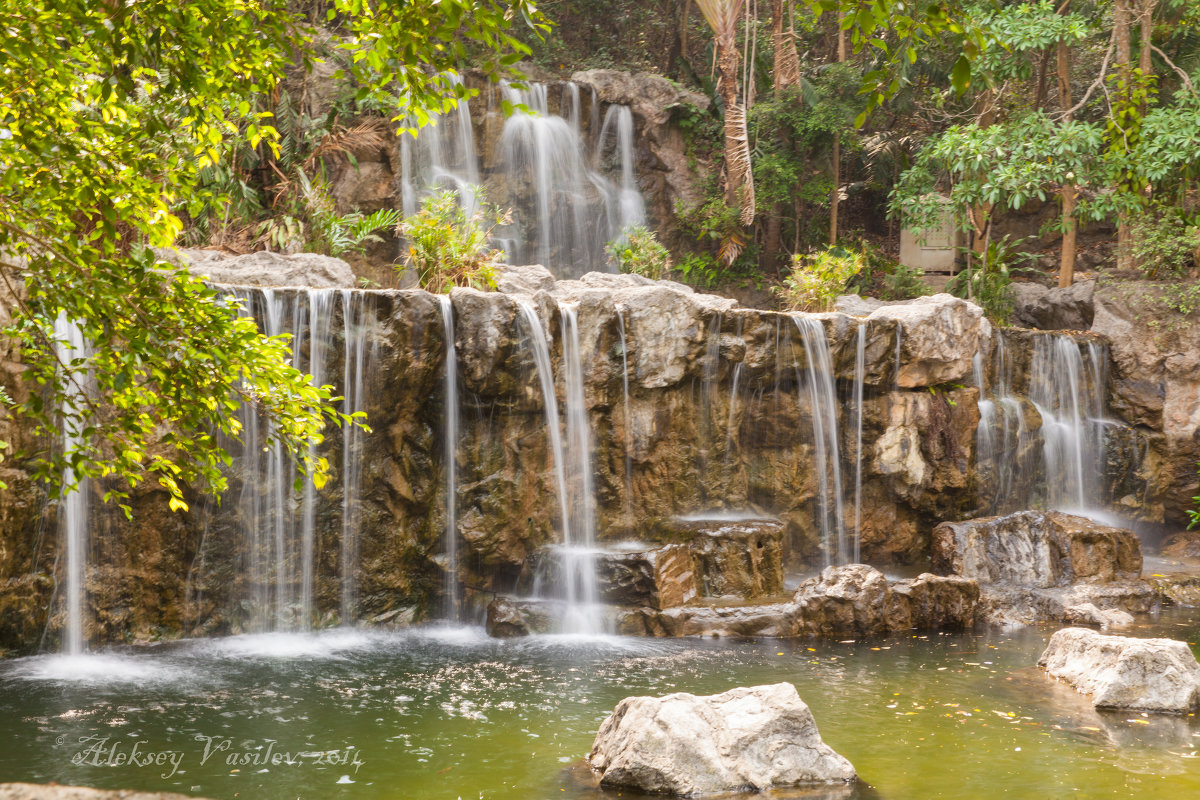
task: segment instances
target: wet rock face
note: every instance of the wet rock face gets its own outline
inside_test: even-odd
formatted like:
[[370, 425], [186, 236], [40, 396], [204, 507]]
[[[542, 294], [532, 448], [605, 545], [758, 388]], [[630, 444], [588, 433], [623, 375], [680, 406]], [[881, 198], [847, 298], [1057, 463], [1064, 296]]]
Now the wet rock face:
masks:
[[1112, 357], [1111, 402], [1113, 410], [1130, 424], [1148, 428], [1157, 435], [1150, 440], [1151, 448], [1147, 505], [1161, 503], [1167, 522], [1184, 523], [1197, 489], [1196, 464], [1200, 459], [1200, 311], [1183, 316], [1168, 308], [1161, 284], [1147, 281], [1102, 286], [1095, 291], [1092, 331], [1104, 336], [1110, 343]]
[[737, 688], [718, 695], [702, 696], [680, 693], [659, 697], [631, 697], [621, 701], [601, 726], [587, 760], [601, 774], [600, 786], [676, 796], [803, 786], [811, 784], [849, 784], [857, 778], [853, 765], [822, 742], [812, 715], [791, 684]]
[[1185, 642], [1166, 639], [1143, 639], [1103, 635], [1087, 629], [1067, 628], [1054, 633], [1038, 664], [1050, 675], [1066, 682], [1082, 693], [1090, 696], [1095, 707], [1183, 713], [1200, 708], [1200, 665]]
[[1057, 512], [1038, 512], [1026, 511], [1002, 517], [994, 517], [957, 523], [947, 522], [935, 528], [933, 536], [933, 567], [938, 572], [976, 578], [982, 583], [1035, 588], [1044, 588], [1081, 583], [1100, 583], [1136, 579], [1140, 574], [1142, 563], [1140, 541], [1131, 531], [1105, 526], [1084, 518]]
[[[371, 433], [344, 459], [345, 431], [331, 428], [317, 454], [329, 459], [333, 478], [315, 502], [314, 625], [340, 619], [345, 575], [352, 573], [359, 589], [349, 605], [354, 619], [375, 619], [404, 607], [419, 619], [438, 607], [447, 568], [456, 568], [475, 608], [529, 580], [529, 557], [561, 538], [556, 477], [538, 372], [519, 301], [531, 302], [549, 344], [559, 415], [565, 407], [561, 303], [577, 307], [584, 391], [591, 434], [598, 542], [647, 539], [662, 553], [608, 561], [614, 602], [661, 611], [706, 595], [763, 600], [782, 593], [782, 563], [818, 563], [830, 543], [817, 521], [822, 508], [806, 350], [795, 317], [735, 307], [734, 301], [635, 276], [601, 275], [548, 283], [542, 270], [515, 269], [508, 293], [456, 289], [452, 294], [461, 426], [454, 453], [445, 448], [443, 312], [436, 298], [422, 291], [359, 291], [366, 328], [362, 391]], [[252, 598], [275, 598], [277, 572], [250, 577], [252, 504], [270, 490], [237, 460], [223, 504], [193, 495], [188, 513], [172, 514], [160, 492], [138, 493], [134, 523], [96, 506], [89, 583], [88, 638], [94, 643], [245, 631], [265, 616]], [[861, 554], [877, 563], [910, 563], [928, 553], [928, 530], [937, 519], [956, 516], [973, 503], [968, 468], [976, 421], [972, 389], [896, 391], [895, 320], [816, 314], [828, 346], [837, 398], [851, 393], [859, 325], [865, 325]], [[61, 602], [46, 602], [41, 586], [54, 583], [55, 547], [32, 548], [44, 503], [12, 462], [11, 490], [0, 496], [0, 520], [10, 521], [0, 543], [0, 645], [36, 647], [47, 621], [54, 632]], [[660, 521], [714, 506], [768, 512], [780, 522], [728, 523], [663, 535]], [[844, 404], [837, 417], [845, 528], [853, 527], [854, 424]], [[334, 305], [325, 376], [341, 396], [347, 368], [340, 292]], [[343, 480], [355, 467], [361, 472], [351, 528], [359, 534], [355, 561], [343, 563]], [[452, 463], [457, 474], [458, 565], [445, 565], [446, 471]], [[920, 356], [925, 365], [909, 381], [935, 373], [915, 331], [901, 361]], [[632, 624], [652, 633], [677, 623], [666, 617]], [[286, 559], [284, 575], [301, 575], [299, 546]], [[299, 530], [299, 498], [290, 499], [289, 530]], [[287, 579], [284, 596], [300, 598], [299, 579]], [[301, 335], [295, 343], [305, 359], [313, 343]], [[972, 315], [949, 304], [943, 310], [950, 319]], [[259, 536], [260, 556], [273, 537]], [[274, 290], [277, 299], [303, 290]], [[880, 437], [895, 444], [877, 450]]]

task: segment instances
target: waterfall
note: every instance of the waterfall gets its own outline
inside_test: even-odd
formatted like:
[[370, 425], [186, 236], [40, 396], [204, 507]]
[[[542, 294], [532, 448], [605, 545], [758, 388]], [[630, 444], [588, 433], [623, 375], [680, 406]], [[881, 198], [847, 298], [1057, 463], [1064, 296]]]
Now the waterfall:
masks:
[[458, 579], [458, 556], [456, 462], [459, 422], [459, 413], [457, 383], [457, 361], [453, 309], [450, 296], [439, 294], [438, 299], [442, 314], [445, 342], [444, 411], [445, 427], [444, 439], [446, 484], [445, 570], [445, 613], [450, 619], [457, 620], [460, 615], [460, 589]]
[[[249, 586], [250, 616], [247, 627], [254, 632], [310, 630], [317, 616], [315, 589], [317, 582], [317, 522], [321, 497], [311, 479], [305, 479], [298, 494], [293, 487], [297, 469], [281, 443], [271, 441], [274, 423], [262, 417], [250, 404], [242, 404], [239, 414], [242, 427], [241, 484], [238, 513], [247, 553], [245, 571]], [[334, 309], [340, 299], [342, 310], [341, 333], [344, 344], [341, 413], [357, 415], [365, 409], [364, 379], [371, 355], [368, 333], [372, 307], [368, 294], [357, 290], [320, 289], [283, 290], [237, 287], [228, 290], [241, 304], [241, 314], [255, 317], [265, 336], [291, 335], [292, 366], [309, 373], [314, 386], [329, 383], [330, 347], [336, 341]], [[357, 590], [354, 575], [360, 519], [359, 501], [363, 432], [355, 425], [343, 429], [342, 466], [342, 554], [341, 569], [342, 621], [352, 622]], [[311, 444], [307, 455], [318, 457], [318, 447]]]
[[633, 504], [632, 456], [633, 445], [632, 420], [630, 408], [628, 347], [625, 324], [624, 309], [618, 305], [616, 309], [622, 364], [623, 410], [624, 418], [624, 459], [625, 501], [627, 522], [631, 527], [634, 523]]
[[864, 410], [863, 405], [863, 395], [865, 376], [865, 366], [866, 322], [860, 322], [857, 327], [855, 368], [853, 388], [853, 399], [856, 415], [854, 511], [854, 522], [853, 563], [859, 563], [861, 556], [861, 506], [862, 484], [862, 439]]
[[[301, 519], [301, 540], [302, 562], [300, 619], [303, 627], [309, 627], [314, 616], [314, 599], [316, 540], [316, 487], [312, 481], [306, 481], [303, 489]], [[309, 370], [312, 385], [319, 386], [326, 384], [326, 349], [331, 336], [333, 300], [335, 296], [332, 291], [307, 291], [308, 314]], [[307, 454], [311, 459], [316, 459], [316, 446], [310, 443]], [[293, 347], [298, 350], [298, 342], [294, 342]]]
[[832, 361], [823, 325], [817, 320], [807, 317], [793, 317], [803, 343], [807, 362], [807, 379], [802, 382], [801, 394], [807, 396], [812, 420], [816, 467], [819, 491], [819, 521], [826, 565], [847, 563], [852, 551], [847, 545], [844, 521], [841, 472], [838, 440], [837, 401], [834, 384]]
[[717, 427], [714, 423], [714, 414], [719, 386], [720, 364], [720, 333], [723, 320], [722, 314], [718, 310], [709, 321], [699, 392], [696, 451], [697, 455], [696, 465], [699, 495], [702, 501], [707, 501], [709, 454], [714, 444], [714, 433]]
[[629, 227], [644, 224], [645, 220], [644, 202], [637, 187], [634, 169], [634, 127], [632, 113], [628, 106], [614, 105], [609, 107], [596, 144], [595, 161], [598, 172], [602, 163], [610, 128], [616, 127], [616, 150], [621, 179], [619, 190], [616, 195], [615, 208], [611, 204], [613, 197], [611, 191], [608, 196], [610, 203], [608, 211], [610, 218], [616, 220], [616, 231], [618, 235]]
[[[735, 365], [732, 373], [728, 414], [726, 422], [726, 437], [724, 447], [724, 457], [722, 466], [723, 478], [727, 475], [730, 464], [731, 454], [736, 438], [736, 417], [738, 401], [739, 384], [744, 367], [744, 360], [739, 360]], [[742, 335], [744, 322], [743, 317], [737, 317], [736, 336], [740, 339]]]
[[1105, 430], [1104, 373], [1105, 352], [1098, 344], [1091, 342], [1086, 345], [1086, 360], [1077, 339], [1064, 335], [1037, 337], [1031, 365], [1030, 399], [1042, 416], [1043, 453], [1045, 465], [1046, 504], [1051, 508], [1081, 512], [1097, 508], [1102, 491], [1099, 479], [1103, 471], [1103, 450]]
[[[361, 477], [365, 443], [364, 432], [359, 426], [350, 425], [343, 427], [342, 472], [343, 494], [342, 503], [340, 616], [343, 626], [354, 623], [358, 591], [357, 574], [361, 512]], [[350, 415], [364, 412], [366, 408], [364, 381], [375, 355], [374, 343], [370, 336], [370, 329], [374, 319], [374, 295], [363, 291], [343, 289], [341, 293], [343, 313], [344, 365], [342, 392], [342, 413]]]
[[554, 377], [548, 342], [535, 308], [528, 299], [518, 296], [517, 301], [524, 322], [529, 330], [530, 341], [543, 398], [547, 431], [550, 445], [564, 539], [569, 538], [570, 519], [565, 466], [565, 459], [560, 427]]
[[901, 322], [897, 320], [895, 326], [895, 332], [896, 340], [894, 357], [893, 386], [894, 389], [899, 389], [899, 382], [901, 366], [903, 331]]
[[564, 530], [563, 555], [563, 568], [568, 607], [565, 622], [565, 631], [573, 633], [603, 633], [603, 620], [600, 613], [598, 584], [595, 567], [595, 497], [590, 426], [584, 389], [580, 341], [576, 306], [564, 303], [560, 308], [563, 324], [562, 336], [567, 432], [567, 476], [570, 495], [575, 501], [571, 507], [572, 524]]
[[[65, 545], [66, 621], [62, 645], [64, 655], [80, 655], [86, 651], [86, 643], [83, 630], [83, 619], [86, 596], [85, 577], [88, 543], [88, 517], [90, 498], [89, 479], [85, 476], [77, 476], [71, 466], [66, 466], [62, 475], [62, 487], [72, 487], [60, 497], [61, 528]], [[60, 313], [54, 327], [57, 356], [61, 364], [68, 367], [64, 392], [66, 398], [62, 412], [62, 444], [64, 453], [68, 455], [83, 448], [85, 441], [69, 417], [74, 414], [86, 390], [86, 373], [70, 369], [76, 360], [88, 358], [88, 346], [79, 327]]]
[[[469, 105], [463, 99], [454, 111], [436, 116], [432, 124], [421, 129], [417, 138], [407, 135], [400, 136], [401, 172], [400, 185], [402, 214], [409, 216], [417, 212], [421, 199], [433, 192], [449, 189], [455, 191], [469, 214], [476, 210], [476, 189], [481, 186], [480, 169]], [[452, 83], [461, 83], [459, 76], [449, 76]]]

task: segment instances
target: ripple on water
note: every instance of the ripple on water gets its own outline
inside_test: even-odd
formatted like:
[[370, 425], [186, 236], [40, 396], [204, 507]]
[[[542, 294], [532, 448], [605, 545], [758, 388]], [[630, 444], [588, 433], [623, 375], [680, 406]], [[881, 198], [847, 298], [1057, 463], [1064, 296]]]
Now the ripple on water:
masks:
[[41, 655], [14, 660], [0, 674], [8, 678], [27, 681], [111, 685], [129, 684], [134, 685], [149, 685], [157, 683], [176, 682], [190, 677], [190, 670], [171, 662], [138, 656], [109, 653], [70, 655]]

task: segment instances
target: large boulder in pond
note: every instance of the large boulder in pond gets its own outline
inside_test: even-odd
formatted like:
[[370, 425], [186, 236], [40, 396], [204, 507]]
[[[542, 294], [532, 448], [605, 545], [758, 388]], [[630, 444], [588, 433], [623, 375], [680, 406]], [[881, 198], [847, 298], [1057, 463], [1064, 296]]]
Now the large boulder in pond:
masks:
[[1168, 639], [1145, 639], [1107, 635], [1083, 628], [1065, 628], [1054, 633], [1038, 664], [1050, 675], [1060, 679], [1091, 698], [1095, 707], [1183, 713], [1200, 708], [1200, 665], [1186, 643]]
[[811, 712], [790, 683], [738, 688], [710, 697], [679, 693], [658, 697], [630, 697], [621, 701], [600, 728], [587, 760], [600, 774], [600, 786], [679, 796], [850, 782], [857, 777], [851, 764], [822, 741]]

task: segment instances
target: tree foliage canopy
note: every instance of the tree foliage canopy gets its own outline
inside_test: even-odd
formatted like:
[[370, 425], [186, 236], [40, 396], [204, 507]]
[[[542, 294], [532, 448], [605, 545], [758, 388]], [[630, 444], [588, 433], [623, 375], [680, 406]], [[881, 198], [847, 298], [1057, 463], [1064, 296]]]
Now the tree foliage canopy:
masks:
[[[244, 402], [273, 417], [272, 434], [320, 484], [326, 467], [308, 453], [327, 421], [344, 421], [329, 407], [330, 387], [317, 387], [289, 365], [287, 340], [262, 336], [234, 303], [156, 257], [152, 248], [172, 244], [182, 225], [171, 209], [187, 203], [200, 170], [220, 161], [224, 138], [241, 128], [255, 146], [272, 144], [271, 116], [235, 100], [271, 90], [293, 63], [312, 64], [311, 31], [290, 3], [275, 0], [0, 0], [0, 282], [14, 309], [14, 326], [31, 379], [42, 388], [16, 411], [29, 416], [46, 442], [62, 427], [80, 436], [80, 445], [61, 453], [52, 448], [35, 455], [41, 476], [54, 481], [68, 465], [76, 477], [114, 476], [108, 496], [123, 499], [131, 486], [152, 478], [171, 494], [173, 507], [184, 506], [183, 481], [199, 481], [218, 491], [225, 486], [220, 467], [229, 460], [219, 437], [241, 435], [235, 411]], [[364, 96], [389, 97], [399, 120], [422, 122], [466, 96], [461, 84], [433, 76], [461, 67], [468, 39], [483, 47], [492, 74], [503, 74], [526, 48], [509, 33], [515, 21], [545, 26], [531, 0], [333, 0], [330, 11], [350, 34], [341, 45], [352, 51], [352, 70]], [[86, 354], [63, 360], [53, 326], [60, 317], [76, 322], [91, 345]], [[88, 391], [60, 421], [63, 404], [85, 384]]]

